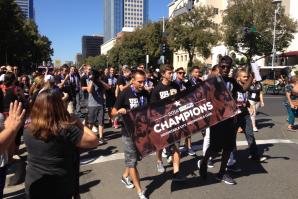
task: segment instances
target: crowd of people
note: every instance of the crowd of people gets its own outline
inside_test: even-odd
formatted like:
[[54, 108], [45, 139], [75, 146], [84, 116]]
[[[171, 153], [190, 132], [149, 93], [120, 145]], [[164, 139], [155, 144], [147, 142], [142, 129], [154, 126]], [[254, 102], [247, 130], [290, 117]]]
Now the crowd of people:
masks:
[[[202, 132], [203, 138], [203, 158], [196, 163], [201, 177], [205, 179], [207, 175], [207, 168], [213, 167], [215, 155], [221, 154], [221, 167], [215, 178], [227, 184], [236, 184], [235, 180], [230, 176], [229, 172], [242, 172], [237, 161], [236, 135], [240, 130], [244, 133], [248, 143], [249, 158], [258, 164], [266, 159], [259, 152], [254, 135], [258, 130], [256, 122], [256, 114], [258, 107], [264, 106], [261, 82], [255, 82], [253, 74], [242, 68], [232, 71], [232, 59], [228, 56], [223, 56], [220, 61], [203, 75], [200, 67], [195, 66], [191, 68], [190, 75], [186, 77], [186, 71], [181, 67], [175, 70], [169, 65], [164, 65], [157, 69], [146, 71], [143, 63], [134, 69], [124, 65], [118, 75], [114, 67], [97, 70], [89, 65], [84, 65], [79, 68], [65, 65], [59, 67], [55, 67], [53, 71], [46, 70], [41, 73], [37, 71], [29, 75], [21, 74], [17, 67], [6, 66], [1, 68], [0, 75], [0, 130], [0, 198], [2, 198], [8, 162], [13, 154], [17, 154], [22, 136], [28, 152], [25, 185], [26, 198], [55, 198], [60, 199], [80, 198], [79, 187], [80, 148], [94, 148], [106, 142], [104, 133], [105, 115], [114, 128], [119, 128], [122, 120], [121, 115], [125, 114], [131, 109], [164, 99], [192, 87], [199, 85], [208, 78], [221, 75], [227, 88], [231, 93], [241, 113], [233, 117], [208, 128]], [[121, 125], [122, 140], [124, 147], [124, 170], [120, 180], [129, 189], [135, 188], [139, 199], [147, 199], [145, 191], [140, 184], [140, 175], [136, 165], [140, 159], [130, 133]], [[173, 181], [180, 182], [187, 179], [180, 171], [181, 153], [179, 149], [179, 143], [173, 143], [163, 150], [156, 152], [156, 168], [159, 173], [165, 173], [163, 157], [167, 157], [167, 162], [173, 164]], [[294, 78], [292, 84], [288, 84], [287, 97], [287, 106], [289, 114], [289, 130], [293, 130], [293, 119], [290, 115], [295, 108], [290, 93], [296, 89], [298, 81]], [[189, 137], [182, 141], [188, 155], [195, 156], [196, 152], [192, 146], [192, 139]], [[86, 101], [87, 114], [82, 112], [82, 101]]]

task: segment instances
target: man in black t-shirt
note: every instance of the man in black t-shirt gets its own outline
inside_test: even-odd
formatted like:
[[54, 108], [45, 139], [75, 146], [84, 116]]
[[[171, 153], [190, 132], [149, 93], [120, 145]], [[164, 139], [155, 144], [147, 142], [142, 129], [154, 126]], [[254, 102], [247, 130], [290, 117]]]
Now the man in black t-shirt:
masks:
[[83, 68], [84, 66], [83, 70], [84, 70], [82, 75], [81, 76], [81, 90], [83, 91], [84, 99], [86, 100], [88, 98], [88, 94], [87, 87], [88, 89], [89, 76], [91, 75], [92, 67], [89, 65], [84, 65]]
[[122, 69], [123, 75], [119, 76], [117, 80], [117, 85], [119, 89], [120, 92], [124, 90], [126, 88], [130, 86], [131, 74], [131, 70], [127, 67], [126, 67]]
[[[187, 82], [185, 82], [185, 74], [186, 74], [183, 67], [182, 67], [175, 69], [176, 77], [176, 78], [174, 82], [175, 83], [179, 86], [180, 90], [181, 91], [186, 90], [186, 89], [191, 87], [194, 86], [200, 82], [202, 82], [199, 78], [198, 76], [196, 79], [194, 75], [193, 78]], [[195, 156], [196, 154], [192, 147], [191, 138], [191, 136], [185, 138], [185, 146], [184, 150], [191, 156]], [[200, 68], [193, 67], [191, 71], [193, 72], [195, 69], [199, 69]]]
[[[176, 94], [181, 91], [180, 90], [179, 86], [175, 83], [170, 80], [172, 80], [173, 72], [173, 67], [169, 65], [164, 65], [161, 69], [161, 71], [162, 79], [152, 91], [151, 96], [151, 102], [156, 102]], [[185, 178], [181, 176], [180, 171], [179, 173], [180, 167], [180, 153], [177, 146], [174, 144], [168, 147], [168, 149], [172, 152], [173, 156], [173, 181], [181, 181], [185, 180]], [[162, 159], [162, 151], [160, 150], [161, 151], [157, 151], [157, 168], [158, 172], [163, 173], [165, 170], [163, 166]]]
[[[130, 110], [140, 106], [143, 106], [147, 104], [149, 99], [149, 95], [147, 91], [144, 90], [145, 74], [142, 70], [137, 70], [132, 76], [131, 85], [126, 88], [121, 92], [117, 98], [116, 102], [111, 112], [112, 116], [119, 116], [126, 113]], [[125, 162], [126, 167], [121, 180], [125, 185], [126, 187], [132, 189], [135, 185], [137, 193], [140, 199], [146, 199], [145, 195], [141, 188], [139, 176], [137, 168], [137, 152], [130, 133], [132, 132], [127, 132], [123, 126], [122, 129], [122, 140], [124, 144], [124, 148]], [[130, 178], [132, 179], [133, 183], [131, 183]]]
[[[216, 176], [217, 180], [225, 182], [227, 184], [237, 184], [226, 172], [227, 165], [231, 152], [235, 149], [236, 145], [236, 128], [235, 117], [232, 117], [211, 127], [210, 128], [210, 146], [206, 151], [203, 159], [198, 161], [198, 165], [200, 174], [203, 178], [207, 178], [207, 163], [210, 157], [214, 157], [215, 154], [222, 151], [222, 157], [221, 164], [219, 172]], [[243, 85], [238, 84], [236, 80], [229, 77], [230, 70], [232, 65], [232, 59], [228, 56], [224, 56], [217, 67], [220, 75], [222, 75], [226, 85], [227, 89], [231, 92], [234, 99], [236, 100], [237, 92], [243, 92], [247, 91], [250, 85], [249, 82]]]
[[[265, 157], [261, 157], [259, 153], [253, 131], [253, 127], [248, 108], [249, 107], [248, 96], [248, 92], [238, 91], [237, 90], [237, 95], [235, 99], [237, 105], [241, 112], [240, 114], [236, 116], [237, 118], [236, 128], [237, 130], [240, 126], [244, 132], [246, 139], [248, 143], [249, 151], [250, 157], [251, 155], [251, 160], [258, 162], [264, 161], [266, 159]], [[250, 74], [249, 76], [246, 71], [242, 70], [238, 71], [237, 76], [238, 84], [242, 86], [246, 84], [249, 84], [249, 88], [252, 83], [253, 78]], [[232, 162], [236, 162], [236, 147], [230, 157], [229, 163]], [[228, 163], [228, 171], [230, 166]]]
[[194, 66], [193, 68], [192, 66], [190, 73], [191, 71], [191, 76], [189, 80], [186, 84], [187, 88], [189, 88], [193, 86], [195, 86], [203, 81], [201, 79], [200, 68], [198, 66]]
[[109, 74], [104, 80], [104, 82], [108, 84], [110, 87], [110, 88], [106, 90], [106, 106], [108, 109], [109, 118], [111, 123], [115, 122], [114, 123], [114, 127], [116, 128], [118, 127], [118, 123], [116, 119], [113, 121], [112, 122], [111, 110], [115, 103], [116, 99], [116, 95], [115, 90], [116, 92], [117, 79], [115, 75], [115, 69], [114, 67], [110, 67], [109, 70]]

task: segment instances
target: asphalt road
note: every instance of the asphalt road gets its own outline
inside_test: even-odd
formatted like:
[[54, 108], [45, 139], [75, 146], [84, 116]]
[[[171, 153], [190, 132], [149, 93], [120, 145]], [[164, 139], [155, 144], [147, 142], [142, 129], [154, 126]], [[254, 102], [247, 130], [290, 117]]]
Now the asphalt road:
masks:
[[[259, 132], [255, 133], [259, 149], [262, 154], [268, 158], [263, 164], [257, 164], [251, 161], [247, 157], [248, 155], [246, 141], [243, 134], [238, 134], [238, 162], [243, 171], [236, 174], [231, 173], [238, 185], [228, 185], [216, 181], [214, 177], [219, 168], [220, 157], [216, 158], [215, 167], [208, 170], [209, 174], [207, 180], [200, 178], [198, 173], [197, 162], [202, 156], [201, 146], [202, 142], [202, 136], [197, 133], [192, 139], [196, 150], [197, 157], [183, 155], [181, 163], [181, 171], [188, 178], [186, 182], [180, 183], [176, 183], [172, 182], [172, 167], [167, 165], [165, 174], [157, 174], [154, 155], [145, 158], [139, 163], [138, 167], [141, 178], [141, 184], [149, 198], [156, 199], [163, 199], [167, 198], [180, 199], [206, 198], [215, 199], [238, 199], [242, 198], [249, 199], [279, 199], [283, 198], [292, 199], [298, 199], [298, 132], [288, 132], [286, 129], [286, 113], [282, 104], [283, 96], [272, 95], [265, 97], [265, 107], [261, 108], [257, 117]], [[121, 141], [121, 135], [119, 131], [112, 128], [106, 128], [105, 133], [108, 143], [90, 151], [85, 152], [81, 154], [81, 160], [89, 163], [81, 166], [80, 190], [82, 199], [112, 198], [115, 199], [130, 199], [137, 198], [135, 190], [127, 190], [120, 181], [124, 166], [123, 155], [123, 149]], [[5, 198], [24, 198], [23, 191], [23, 185], [5, 188]]]

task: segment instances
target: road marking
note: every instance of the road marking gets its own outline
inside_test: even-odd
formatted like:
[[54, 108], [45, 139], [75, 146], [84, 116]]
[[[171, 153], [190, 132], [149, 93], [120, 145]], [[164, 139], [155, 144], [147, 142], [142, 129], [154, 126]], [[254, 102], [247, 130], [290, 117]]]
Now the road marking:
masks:
[[[108, 156], [101, 156], [97, 158], [81, 159], [81, 166], [88, 165], [97, 164], [112, 161], [117, 160], [124, 159], [124, 153], [116, 153]], [[256, 140], [257, 144], [298, 144], [298, 143], [295, 142], [290, 140], [282, 139], [272, 139], [268, 140]], [[237, 141], [237, 146], [248, 146], [247, 141]], [[192, 147], [196, 150], [202, 149], [202, 145], [195, 145]], [[150, 155], [155, 155], [155, 153], [154, 153]]]
[[284, 98], [284, 96], [264, 96], [265, 99], [279, 99]]

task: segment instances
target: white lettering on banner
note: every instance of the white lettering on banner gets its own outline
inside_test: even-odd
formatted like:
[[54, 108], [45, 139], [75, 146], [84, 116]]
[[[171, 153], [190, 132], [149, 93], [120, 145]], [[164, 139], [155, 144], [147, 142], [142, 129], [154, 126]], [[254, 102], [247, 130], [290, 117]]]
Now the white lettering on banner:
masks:
[[[161, 133], [161, 132], [171, 128], [174, 126], [176, 126], [180, 125], [181, 126], [170, 130], [172, 131], [170, 132], [174, 132], [175, 130], [183, 128], [187, 125], [185, 124], [179, 125], [181, 124], [179, 123], [185, 122], [191, 117], [198, 116], [202, 114], [205, 114], [201, 117], [197, 118], [193, 121], [191, 121], [192, 123], [197, 121], [201, 119], [203, 119], [212, 115], [210, 112], [206, 114], [205, 113], [205, 112], [210, 111], [213, 109], [213, 106], [211, 102], [208, 102], [206, 103], [197, 107], [192, 108], [194, 109], [186, 109], [188, 110], [184, 112], [180, 112], [181, 113], [173, 118], [170, 118], [167, 120], [154, 125], [154, 128], [153, 128], [156, 133]], [[172, 111], [168, 114], [169, 118], [170, 116], [174, 116], [173, 113], [174, 113], [178, 114], [179, 112], [173, 111]], [[189, 106], [190, 104], [186, 104], [188, 105], [184, 105], [184, 107], [188, 106], [188, 107], [192, 107], [194, 106]]]
[[184, 105], [179, 108], [179, 111], [182, 112], [191, 108], [195, 106], [194, 105], [193, 103], [189, 103], [189, 104]]

